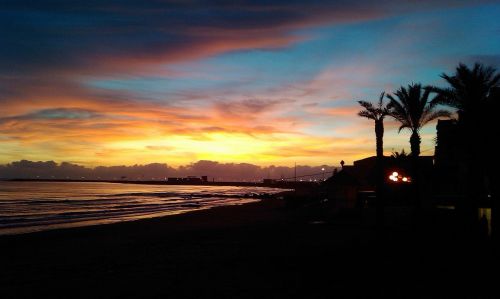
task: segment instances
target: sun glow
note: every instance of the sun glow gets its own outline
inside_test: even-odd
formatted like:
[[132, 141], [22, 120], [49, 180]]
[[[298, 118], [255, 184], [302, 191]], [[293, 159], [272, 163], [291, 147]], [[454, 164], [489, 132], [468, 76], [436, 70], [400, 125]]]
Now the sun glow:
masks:
[[231, 133], [207, 133], [199, 136], [180, 135], [167, 137], [161, 139], [155, 138], [132, 141], [120, 141], [107, 144], [105, 152], [112, 153], [115, 157], [118, 153], [123, 152], [130, 156], [143, 156], [142, 161], [147, 157], [157, 157], [159, 161], [169, 161], [173, 165], [180, 165], [199, 160], [209, 160], [225, 162], [246, 162], [263, 165], [275, 161], [279, 153], [273, 150], [278, 145], [286, 146], [290, 142], [285, 139], [272, 140], [268, 138], [258, 138], [249, 134]]
[[[249, 163], [262, 166], [274, 165], [279, 166], [289, 166], [297, 163], [311, 165], [331, 164], [337, 161], [334, 157], [350, 158], [342, 149], [351, 145], [343, 141], [337, 142], [329, 138], [309, 136], [298, 134], [279, 133], [269, 134], [254, 134], [226, 132], [210, 132], [201, 134], [184, 134], [155, 136], [151, 135], [131, 140], [113, 140], [103, 143], [101, 148], [96, 148], [94, 153], [95, 165], [127, 165], [154, 162], [167, 163], [172, 166], [186, 165], [199, 160], [209, 160], [230, 163]], [[364, 152], [355, 154], [366, 154]], [[91, 162], [86, 165], [94, 164]]]

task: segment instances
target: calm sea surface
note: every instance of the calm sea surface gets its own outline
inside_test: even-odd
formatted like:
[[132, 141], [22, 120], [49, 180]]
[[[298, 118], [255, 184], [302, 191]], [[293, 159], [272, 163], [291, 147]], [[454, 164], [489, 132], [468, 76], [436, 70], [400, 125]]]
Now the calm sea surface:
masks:
[[274, 194], [285, 190], [274, 188], [252, 187], [172, 185], [148, 185], [80, 182], [0, 182], [0, 235], [24, 233], [51, 229], [112, 223], [181, 213], [196, 210], [226, 205], [237, 205], [260, 200], [254, 197], [261, 194]]

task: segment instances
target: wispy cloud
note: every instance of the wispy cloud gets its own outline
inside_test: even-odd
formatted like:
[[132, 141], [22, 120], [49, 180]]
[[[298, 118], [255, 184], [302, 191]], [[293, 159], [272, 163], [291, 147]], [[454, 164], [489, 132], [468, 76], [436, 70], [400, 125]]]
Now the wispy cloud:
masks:
[[[475, 5], [467, 1], [386, 1], [382, 2], [364, 1], [247, 1], [236, 5], [228, 2], [115, 0], [109, 1], [44, 1], [3, 0], [0, 15], [0, 106], [0, 161], [23, 158], [52, 160], [61, 157], [91, 165], [172, 160], [178, 165], [203, 158], [221, 161], [254, 161], [258, 164], [289, 163], [298, 159], [315, 164], [340, 156], [347, 161], [371, 152], [371, 123], [357, 120], [354, 100], [408, 83], [390, 79], [385, 74], [414, 76], [401, 63], [394, 66], [391, 61], [418, 61], [413, 55], [421, 50], [404, 34], [383, 36], [364, 52], [337, 57], [336, 48], [350, 49], [345, 42], [364, 45], [373, 32], [360, 32], [355, 25], [366, 22], [380, 21], [375, 26], [393, 26], [394, 33], [409, 27], [386, 24], [384, 20], [402, 18], [421, 12]], [[322, 58], [313, 68], [311, 58], [290, 51], [323, 37], [318, 30], [327, 27], [334, 38], [328, 49], [319, 46], [310, 50]], [[275, 75], [273, 55], [262, 58], [263, 53], [281, 53], [289, 67]], [[252, 72], [252, 59], [246, 60], [246, 67], [239, 68], [241, 53], [261, 59], [259, 71]], [[473, 49], [465, 54], [472, 56], [482, 53], [481, 58], [496, 63], [493, 43], [489, 52]], [[228, 57], [228, 65], [210, 65], [216, 57]], [[390, 44], [414, 50], [402, 54]], [[425, 22], [419, 29], [422, 36], [430, 28]], [[328, 50], [336, 60], [327, 58]]]

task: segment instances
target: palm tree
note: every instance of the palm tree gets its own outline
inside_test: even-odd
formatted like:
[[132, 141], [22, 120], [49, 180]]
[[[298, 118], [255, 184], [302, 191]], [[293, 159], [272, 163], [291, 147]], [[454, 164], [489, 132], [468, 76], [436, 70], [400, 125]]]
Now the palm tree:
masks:
[[[493, 139], [497, 139], [491, 133], [491, 129], [497, 126], [498, 108], [497, 98], [495, 100], [496, 92], [500, 87], [500, 75], [495, 68], [476, 63], [471, 69], [464, 64], [460, 63], [456, 69], [454, 75], [441, 74], [441, 77], [451, 86], [446, 88], [429, 87], [431, 91], [435, 92], [439, 101], [457, 110], [459, 116], [458, 120], [459, 128], [461, 132], [462, 140], [461, 148], [465, 151], [463, 159], [469, 164], [469, 167], [476, 167], [477, 161], [472, 161], [480, 157], [486, 157], [480, 151], [485, 148], [491, 148], [494, 144]], [[492, 150], [485, 154], [490, 160], [495, 155]]]
[[496, 73], [496, 69], [492, 67], [486, 67], [479, 63], [475, 63], [472, 69], [468, 68], [465, 64], [460, 63], [456, 70], [454, 75], [441, 74], [441, 77], [451, 86], [447, 88], [429, 87], [432, 91], [437, 93], [439, 101], [451, 107], [456, 108], [459, 114], [459, 121], [463, 122], [464, 118], [468, 118], [467, 122], [474, 123], [478, 118], [482, 118], [486, 106], [492, 89], [500, 86], [500, 74]]
[[410, 138], [411, 154], [414, 158], [420, 156], [420, 146], [421, 140], [419, 132], [422, 127], [429, 122], [440, 117], [449, 117], [450, 113], [445, 110], [437, 109], [437, 105], [440, 104], [440, 100], [436, 98], [429, 100], [429, 97], [431, 90], [422, 88], [421, 84], [410, 84], [407, 88], [401, 87], [392, 95], [387, 95], [390, 101], [389, 103], [390, 111], [389, 115], [391, 116], [401, 123], [398, 133], [403, 129], [409, 129], [412, 133]]
[[388, 107], [384, 104], [384, 100], [385, 92], [380, 93], [379, 101], [375, 104], [365, 101], [358, 101], [358, 103], [365, 109], [357, 113], [359, 116], [374, 120], [375, 124], [376, 146], [376, 153], [378, 158], [383, 157], [383, 144], [384, 126], [383, 121], [386, 115], [387, 116], [389, 112]]
[[471, 225], [475, 225], [477, 218], [478, 197], [485, 197], [488, 192], [484, 185], [485, 177], [489, 177], [492, 208], [492, 238], [499, 238], [500, 206], [496, 205], [498, 194], [498, 186], [500, 182], [494, 166], [498, 164], [498, 155], [492, 150], [495, 146], [496, 136], [491, 130], [498, 126], [498, 121], [500, 80], [500, 75], [495, 68], [477, 63], [471, 68], [460, 62], [453, 75], [441, 74], [442, 78], [450, 85], [446, 88], [431, 87], [432, 92], [436, 92], [440, 101], [457, 110], [459, 117], [458, 122], [461, 138], [459, 142], [462, 157], [461, 162], [466, 168], [466, 174], [461, 184], [465, 185], [467, 200], [464, 204], [464, 215]]

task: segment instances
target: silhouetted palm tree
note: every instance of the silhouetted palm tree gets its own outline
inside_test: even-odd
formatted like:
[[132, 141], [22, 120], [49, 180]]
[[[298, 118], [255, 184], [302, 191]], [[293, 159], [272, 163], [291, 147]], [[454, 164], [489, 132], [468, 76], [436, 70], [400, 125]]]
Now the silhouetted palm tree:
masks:
[[[461, 146], [466, 156], [462, 158], [473, 167], [478, 162], [473, 160], [486, 155], [479, 153], [485, 148], [490, 148], [493, 144], [490, 130], [497, 125], [498, 104], [494, 94], [500, 87], [500, 75], [495, 68], [476, 63], [470, 68], [460, 62], [453, 75], [441, 74], [441, 76], [451, 86], [447, 88], [429, 87], [430, 90], [437, 93], [437, 97], [439, 101], [451, 107], [456, 108], [459, 115], [458, 123], [462, 139]], [[494, 154], [491, 151], [485, 154], [490, 156], [490, 161]]]
[[484, 113], [484, 109], [492, 89], [500, 86], [500, 74], [497, 74], [495, 68], [491, 67], [486, 67], [479, 63], [475, 63], [472, 69], [468, 68], [465, 64], [460, 63], [456, 70], [454, 75], [441, 74], [441, 77], [446, 80], [450, 87], [446, 88], [430, 87], [432, 91], [437, 93], [439, 101], [451, 107], [456, 108], [459, 113], [459, 121], [463, 121], [462, 117], [471, 118], [482, 117]]
[[388, 115], [389, 111], [387, 105], [384, 104], [384, 100], [385, 92], [382, 92], [379, 98], [379, 101], [375, 104], [365, 101], [358, 101], [358, 103], [365, 109], [357, 113], [359, 116], [374, 120], [375, 124], [376, 146], [376, 152], [378, 158], [383, 157], [383, 143], [384, 127], [383, 122], [384, 118]]
[[[458, 123], [460, 132], [459, 149], [461, 153], [461, 162], [466, 168], [466, 175], [461, 183], [465, 185], [467, 199], [464, 203], [465, 220], [470, 222], [471, 226], [475, 225], [477, 218], [478, 199], [486, 197], [488, 192], [491, 192], [492, 214], [492, 234], [498, 236], [500, 230], [498, 226], [500, 215], [499, 211], [500, 207], [496, 205], [498, 194], [498, 186], [500, 182], [494, 165], [498, 165], [498, 156], [493, 149], [496, 143], [496, 135], [490, 131], [498, 125], [499, 97], [497, 92], [500, 87], [500, 75], [494, 68], [477, 63], [471, 68], [460, 62], [453, 75], [442, 74], [441, 76], [449, 84], [448, 88], [431, 87], [430, 90], [437, 93], [437, 98], [442, 102], [456, 109], [459, 115]], [[485, 187], [485, 177], [489, 178], [491, 191], [488, 191]]]
[[420, 153], [420, 146], [421, 140], [419, 132], [422, 127], [427, 123], [440, 117], [449, 117], [450, 113], [445, 110], [437, 109], [437, 105], [440, 104], [439, 99], [435, 98], [429, 101], [429, 97], [431, 90], [422, 88], [421, 84], [412, 84], [407, 87], [408, 88], [402, 87], [394, 93], [395, 97], [392, 95], [386, 95], [390, 99], [389, 108], [390, 106], [390, 111], [389, 115], [399, 121], [401, 125], [398, 132], [406, 128], [413, 132], [410, 138], [411, 152], [412, 157], [418, 157]]

